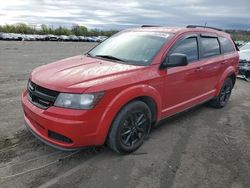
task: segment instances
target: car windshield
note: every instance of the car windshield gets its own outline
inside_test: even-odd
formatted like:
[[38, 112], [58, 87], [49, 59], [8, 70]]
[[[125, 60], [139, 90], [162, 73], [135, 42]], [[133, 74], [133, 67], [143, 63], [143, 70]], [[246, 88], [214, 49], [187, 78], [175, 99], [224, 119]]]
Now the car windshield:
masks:
[[241, 47], [240, 46], [240, 50], [250, 50], [250, 43], [248, 43], [246, 44]]
[[87, 53], [90, 56], [100, 58], [109, 59], [128, 64], [143, 65], [145, 66], [150, 64], [151, 61], [163, 45], [169, 40], [171, 35], [167, 33], [155, 32], [121, 32], [106, 40]]

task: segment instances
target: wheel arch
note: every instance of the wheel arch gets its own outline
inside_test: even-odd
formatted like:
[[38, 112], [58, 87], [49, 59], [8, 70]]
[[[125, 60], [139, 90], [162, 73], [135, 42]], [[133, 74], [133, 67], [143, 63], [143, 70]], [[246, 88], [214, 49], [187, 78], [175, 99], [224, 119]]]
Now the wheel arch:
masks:
[[220, 92], [220, 90], [224, 82], [228, 77], [232, 79], [233, 83], [233, 87], [235, 85], [236, 79], [236, 73], [235, 69], [231, 66], [227, 68], [224, 72], [220, 78], [220, 79], [216, 86], [216, 97]]
[[157, 121], [157, 113], [158, 115], [157, 105], [153, 98], [149, 96], [140, 96], [142, 97], [138, 97], [128, 102], [131, 102], [137, 100], [144, 102], [149, 108], [151, 110], [152, 116], [152, 124], [156, 123]]
[[236, 74], [234, 73], [232, 73], [227, 76], [232, 79], [233, 85], [234, 86], [236, 82]]
[[151, 111], [153, 118], [153, 123], [157, 122], [160, 119], [162, 102], [161, 99], [159, 92], [154, 88], [148, 85], [139, 85], [141, 86], [136, 86], [128, 88], [119, 93], [111, 102], [110, 100], [110, 105], [106, 109], [100, 121], [96, 134], [96, 145], [100, 145], [104, 144], [108, 134], [113, 121], [122, 108], [129, 103], [136, 100], [140, 100], [148, 105]]

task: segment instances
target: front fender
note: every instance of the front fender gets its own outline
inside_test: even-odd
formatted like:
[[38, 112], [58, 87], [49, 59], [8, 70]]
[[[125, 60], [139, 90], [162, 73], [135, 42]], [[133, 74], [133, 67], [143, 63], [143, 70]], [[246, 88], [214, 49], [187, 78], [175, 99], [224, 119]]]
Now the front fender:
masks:
[[233, 66], [229, 66], [223, 73], [220, 78], [216, 86], [216, 96], [218, 96], [220, 92], [221, 88], [224, 83], [226, 78], [232, 75], [235, 75], [236, 77], [236, 71]]
[[156, 105], [157, 111], [157, 120], [161, 119], [160, 118], [162, 103], [162, 101], [159, 93], [156, 89], [151, 86], [147, 85], [141, 85], [137, 86], [133, 86], [124, 90], [114, 97], [112, 101], [111, 100], [108, 106], [104, 112], [101, 118], [99, 125], [97, 126], [96, 141], [96, 145], [100, 145], [104, 144], [111, 125], [113, 120], [124, 105], [125, 105], [129, 102], [139, 97], [146, 97], [144, 96], [150, 97], [153, 99]]

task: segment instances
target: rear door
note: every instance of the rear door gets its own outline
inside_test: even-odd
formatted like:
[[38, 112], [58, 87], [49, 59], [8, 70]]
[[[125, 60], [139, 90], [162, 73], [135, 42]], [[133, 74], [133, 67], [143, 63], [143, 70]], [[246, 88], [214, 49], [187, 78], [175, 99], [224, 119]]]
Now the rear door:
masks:
[[200, 80], [202, 81], [203, 87], [200, 88], [201, 93], [207, 93], [215, 91], [216, 84], [217, 84], [220, 77], [223, 71], [223, 67], [225, 67], [225, 62], [224, 58], [221, 54], [221, 49], [219, 41], [217, 35], [209, 34], [200, 34], [199, 41], [201, 54], [200, 59], [200, 63], [202, 70], [202, 75], [199, 75], [201, 79]]

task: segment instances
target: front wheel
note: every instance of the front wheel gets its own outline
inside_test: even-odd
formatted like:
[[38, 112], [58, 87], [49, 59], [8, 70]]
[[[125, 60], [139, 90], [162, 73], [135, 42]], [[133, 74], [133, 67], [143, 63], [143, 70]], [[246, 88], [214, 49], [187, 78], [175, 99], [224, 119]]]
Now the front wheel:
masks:
[[219, 108], [223, 108], [227, 103], [231, 95], [232, 90], [233, 86], [233, 83], [231, 78], [227, 78], [224, 83], [218, 96], [211, 100], [209, 103], [212, 107]]
[[144, 102], [138, 101], [134, 101], [129, 103], [124, 107], [122, 109], [118, 114], [112, 124], [108, 137], [108, 144], [111, 149], [119, 153], [124, 153], [122, 154], [130, 153], [136, 150], [142, 145], [145, 138], [148, 134], [150, 130], [152, 116], [149, 108]]

